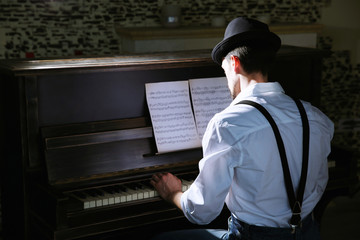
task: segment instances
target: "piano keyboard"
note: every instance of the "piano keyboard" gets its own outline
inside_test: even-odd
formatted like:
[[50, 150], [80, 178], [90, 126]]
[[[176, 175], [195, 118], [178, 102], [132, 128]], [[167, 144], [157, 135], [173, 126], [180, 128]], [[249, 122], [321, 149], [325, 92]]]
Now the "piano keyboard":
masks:
[[[70, 195], [77, 199], [81, 201], [84, 209], [88, 209], [130, 202], [138, 200], [155, 198], [159, 196], [157, 192], [149, 182], [137, 182], [127, 184], [115, 185], [99, 188], [89, 189], [80, 191], [72, 192]], [[187, 190], [193, 182], [192, 180], [181, 179], [182, 183], [182, 190], [183, 192]], [[328, 161], [328, 168], [335, 167], [335, 161]]]
[[[150, 183], [141, 182], [139, 183], [133, 183], [117, 185], [113, 185], [100, 188], [88, 189], [80, 191], [72, 192], [69, 194], [73, 197], [81, 201], [84, 209], [88, 209], [106, 206], [111, 205], [124, 203], [131, 202], [144, 199], [149, 199], [154, 198], [159, 196], [157, 192]], [[182, 179], [182, 191], [186, 191], [194, 181]]]

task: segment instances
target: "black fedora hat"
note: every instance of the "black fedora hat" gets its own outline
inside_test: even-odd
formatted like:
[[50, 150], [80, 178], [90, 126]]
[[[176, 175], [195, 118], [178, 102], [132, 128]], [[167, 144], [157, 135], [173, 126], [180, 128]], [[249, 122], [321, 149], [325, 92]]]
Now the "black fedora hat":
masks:
[[224, 39], [216, 45], [212, 51], [212, 58], [217, 64], [221, 65], [223, 59], [229, 52], [242, 45], [253, 40], [260, 40], [269, 43], [272, 48], [276, 51], [278, 51], [281, 45], [281, 41], [279, 37], [274, 33], [269, 31], [268, 25], [257, 20], [251, 19], [244, 17], [239, 17], [232, 20], [228, 25], [225, 31]]

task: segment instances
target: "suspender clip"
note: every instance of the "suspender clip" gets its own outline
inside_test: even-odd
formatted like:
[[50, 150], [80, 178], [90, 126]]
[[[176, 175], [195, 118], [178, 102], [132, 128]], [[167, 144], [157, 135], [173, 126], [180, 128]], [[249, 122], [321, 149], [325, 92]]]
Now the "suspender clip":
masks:
[[298, 201], [296, 201], [292, 209], [292, 216], [289, 223], [292, 229], [292, 233], [295, 233], [295, 229], [298, 227], [302, 228], [301, 213], [301, 203]]

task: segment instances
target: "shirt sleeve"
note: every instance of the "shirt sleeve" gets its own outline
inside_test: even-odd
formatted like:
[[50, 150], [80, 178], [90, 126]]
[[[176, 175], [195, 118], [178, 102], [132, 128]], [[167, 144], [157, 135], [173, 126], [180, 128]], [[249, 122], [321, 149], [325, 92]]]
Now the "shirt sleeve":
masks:
[[204, 149], [204, 157], [199, 163], [199, 174], [189, 189], [181, 196], [181, 204], [184, 214], [190, 222], [197, 224], [208, 224], [218, 216], [222, 211], [225, 199], [228, 194], [233, 178], [234, 172], [231, 159], [236, 155], [238, 156], [238, 150], [225, 142], [227, 131], [222, 128], [224, 127], [213, 122], [209, 124], [207, 132], [204, 137], [203, 144], [207, 149]]

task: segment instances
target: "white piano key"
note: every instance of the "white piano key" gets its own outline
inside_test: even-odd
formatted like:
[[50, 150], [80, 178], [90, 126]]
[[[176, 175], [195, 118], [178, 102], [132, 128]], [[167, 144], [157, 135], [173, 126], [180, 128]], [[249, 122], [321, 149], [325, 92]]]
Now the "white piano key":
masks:
[[85, 207], [89, 208], [93, 208], [97, 207], [102, 206], [102, 204], [101, 199], [99, 199], [96, 193], [96, 190], [92, 189], [88, 189], [81, 193], [86, 195], [86, 197], [84, 201], [84, 209]]
[[112, 187], [108, 187], [104, 189], [103, 190], [105, 196], [108, 200], [108, 204], [111, 205], [115, 204], [115, 194], [116, 192], [114, 188]]
[[183, 191], [185, 191], [190, 188], [190, 187], [193, 182], [194, 181], [182, 180], [183, 187], [185, 190]]
[[91, 199], [89, 202], [89, 208], [95, 208], [96, 207], [96, 203], [95, 199]]
[[138, 183], [131, 183], [133, 184], [129, 184], [125, 185], [126, 189], [126, 191], [129, 195], [127, 197], [127, 201], [133, 201], [141, 199], [143, 199], [143, 192], [141, 190], [141, 185]]
[[85, 193], [81, 192], [76, 192], [72, 194], [70, 194], [74, 197], [79, 200], [83, 203], [83, 209], [87, 209], [95, 207], [95, 200], [94, 198], [90, 196]]
[[96, 207], [100, 207], [104, 205], [101, 204], [103, 203], [102, 200], [103, 199], [96, 199], [95, 203], [96, 201]]
[[120, 197], [121, 198], [120, 194], [116, 193], [117, 194], [113, 194], [115, 195], [114, 198], [114, 204], [119, 204], [121, 201]]
[[138, 190], [137, 188], [138, 194], [138, 199], [145, 199], [149, 198], [149, 194], [150, 196], [149, 191], [152, 190], [148, 187], [141, 183], [138, 184]]
[[133, 201], [138, 200], [138, 194], [136, 190], [128, 189], [128, 192], [131, 197], [131, 200], [129, 201]]
[[139, 190], [135, 190], [138, 192], [137, 197], [139, 200], [144, 199], [144, 193], [143, 189], [137, 189]]
[[83, 204], [83, 208], [86, 209], [90, 208], [90, 203], [88, 201], [84, 201]]
[[84, 209], [91, 208], [95, 208], [96, 206], [96, 201], [93, 197], [89, 197], [85, 199], [84, 204]]
[[115, 204], [122, 203], [123, 203], [127, 202], [128, 196], [127, 198], [128, 194], [129, 193], [127, 193], [125, 188], [121, 185], [115, 185], [114, 188], [116, 188], [116, 193], [114, 195], [114, 200]]
[[334, 161], [328, 161], [328, 168], [331, 168], [336, 167], [336, 162]]
[[128, 194], [124, 192], [120, 194], [120, 202], [122, 203], [127, 202], [127, 196]]
[[146, 185], [144, 184], [142, 184], [143, 196], [144, 200], [145, 199], [153, 197], [154, 193], [153, 192], [155, 191]]
[[155, 194], [156, 190], [149, 184], [144, 184], [143, 182], [142, 186], [143, 185], [145, 191], [144, 192], [144, 198], [151, 198], [155, 197]]
[[149, 197], [150, 195], [148, 189], [144, 189], [144, 199], [150, 198]]
[[109, 198], [109, 205], [111, 205], [115, 204], [115, 198], [116, 197], [112, 196], [110, 197]]
[[103, 192], [103, 196], [100, 197], [102, 197], [103, 205], [104, 206], [105, 206], [109, 205], [114, 204], [114, 195], [104, 190], [100, 190]]
[[107, 198], [103, 198], [102, 201], [102, 206], [110, 205], [109, 204], [109, 199]]

